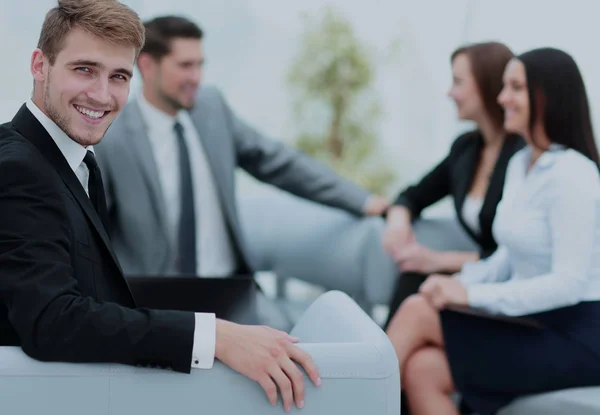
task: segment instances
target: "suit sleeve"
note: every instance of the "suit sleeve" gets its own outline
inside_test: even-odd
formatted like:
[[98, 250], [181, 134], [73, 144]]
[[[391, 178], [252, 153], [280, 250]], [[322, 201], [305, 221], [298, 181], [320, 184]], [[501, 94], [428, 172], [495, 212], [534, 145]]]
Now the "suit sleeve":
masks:
[[411, 213], [411, 217], [414, 219], [418, 218], [423, 210], [447, 196], [451, 193], [451, 171], [453, 159], [453, 154], [457, 149], [464, 142], [464, 138], [461, 137], [455, 141], [449, 154], [433, 169], [429, 172], [416, 184], [410, 186], [400, 193], [393, 204], [406, 207]]
[[54, 175], [32, 151], [13, 151], [5, 145], [0, 152], [0, 300], [6, 306], [10, 323], [19, 336], [22, 348], [30, 357], [43, 361], [118, 363], [133, 365], [156, 365], [182, 372], [190, 372], [195, 321], [193, 313], [126, 308], [114, 303], [97, 301], [81, 294], [71, 265], [70, 224], [59, 192], [54, 181]]
[[295, 195], [326, 205], [342, 209], [357, 215], [362, 215], [365, 204], [370, 195], [366, 190], [362, 189], [350, 181], [341, 177], [317, 161], [303, 153], [281, 143], [264, 136], [238, 117], [234, 113], [223, 98], [219, 95], [231, 127], [239, 166], [256, 178], [262, 181], [278, 187]]

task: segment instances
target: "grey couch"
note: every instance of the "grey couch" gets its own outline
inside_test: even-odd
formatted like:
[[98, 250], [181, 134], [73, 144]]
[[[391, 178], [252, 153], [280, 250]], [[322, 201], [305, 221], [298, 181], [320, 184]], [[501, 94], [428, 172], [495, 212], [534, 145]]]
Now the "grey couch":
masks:
[[[359, 218], [342, 211], [313, 203], [281, 192], [270, 192], [266, 195], [246, 196], [240, 198], [240, 213], [244, 230], [249, 242], [249, 249], [253, 259], [255, 269], [273, 271], [280, 279], [294, 278], [329, 289], [340, 290], [347, 293], [369, 312], [373, 306], [389, 303], [394, 285], [399, 273], [396, 265], [384, 251], [381, 242], [385, 224], [380, 217]], [[473, 250], [474, 244], [455, 221], [443, 219], [430, 219], [416, 223], [415, 229], [418, 240], [435, 249], [445, 249], [451, 245], [453, 250]]]
[[397, 273], [395, 265], [384, 252], [379, 241], [384, 224], [379, 217], [360, 220], [347, 213], [320, 205], [279, 192], [264, 195], [246, 196], [240, 200], [240, 214], [255, 269], [272, 271], [281, 279], [294, 278], [329, 289], [341, 290], [349, 295], [367, 310], [376, 304], [384, 304], [388, 302]]
[[[0, 415], [162, 415], [166, 414], [187, 415], [209, 414], [214, 415], [242, 414], [246, 415], [283, 414], [282, 406], [272, 407], [258, 385], [217, 361], [211, 370], [193, 370], [190, 375], [161, 370], [110, 364], [84, 364], [46, 363], [33, 360], [16, 347], [0, 347]], [[308, 415], [342, 414], [357, 415], [370, 414], [399, 415], [400, 389], [397, 358], [389, 341], [380, 328], [346, 295], [340, 292], [328, 292], [315, 301], [298, 322], [292, 332], [301, 339], [301, 347], [310, 353], [319, 368], [323, 382], [320, 388], [313, 386], [307, 378], [306, 404], [305, 409], [292, 411]]]
[[[398, 270], [395, 265], [382, 249], [381, 242], [384, 223], [380, 218], [359, 219], [337, 210], [318, 205], [281, 193], [273, 193], [266, 199], [262, 197], [245, 197], [240, 203], [242, 217], [258, 269], [272, 270], [284, 278], [292, 277], [330, 289], [345, 291], [354, 298], [369, 312], [375, 304], [388, 304]], [[600, 414], [600, 391], [600, 387], [572, 389], [522, 398], [502, 410], [498, 415], [557, 415], [572, 414], [585, 415]], [[415, 223], [416, 238], [423, 244], [435, 249], [470, 250], [475, 249], [473, 243], [454, 219], [426, 219]]]

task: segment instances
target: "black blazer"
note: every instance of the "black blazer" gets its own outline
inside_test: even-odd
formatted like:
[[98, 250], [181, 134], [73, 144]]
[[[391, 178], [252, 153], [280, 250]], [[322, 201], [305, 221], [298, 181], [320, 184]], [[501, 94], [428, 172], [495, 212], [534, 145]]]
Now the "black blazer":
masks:
[[190, 372], [195, 320], [192, 312], [137, 309], [108, 237], [84, 189], [51, 137], [24, 105], [11, 122], [0, 126], [0, 345], [19, 345], [30, 356], [41, 361], [98, 362], [167, 367], [183, 372]]
[[449, 195], [454, 198], [454, 205], [459, 222], [467, 233], [480, 247], [480, 254], [482, 258], [490, 255], [495, 251], [497, 244], [492, 235], [492, 226], [498, 204], [502, 197], [506, 169], [509, 161], [513, 154], [524, 147], [525, 143], [521, 137], [509, 134], [506, 138], [494, 168], [479, 217], [481, 233], [477, 235], [466, 224], [462, 216], [462, 208], [473, 181], [483, 147], [483, 137], [479, 131], [472, 131], [458, 137], [452, 146], [449, 155], [417, 184], [409, 187], [400, 194], [394, 204], [404, 206], [410, 210], [413, 220], [421, 214], [422, 210]]

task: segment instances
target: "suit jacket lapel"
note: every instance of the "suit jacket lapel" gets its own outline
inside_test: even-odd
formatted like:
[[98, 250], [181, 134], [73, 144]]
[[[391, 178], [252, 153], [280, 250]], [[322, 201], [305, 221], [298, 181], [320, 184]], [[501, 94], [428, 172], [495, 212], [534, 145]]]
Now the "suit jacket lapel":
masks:
[[201, 143], [206, 154], [206, 158], [213, 176], [221, 201], [222, 205], [225, 209], [230, 219], [236, 217], [234, 212], [231, 211], [235, 205], [235, 201], [228, 200], [231, 193], [229, 190], [230, 182], [228, 179], [233, 173], [230, 165], [223, 160], [224, 151], [213, 144], [213, 142], [220, 143], [219, 139], [218, 141], [209, 139], [219, 133], [212, 119], [211, 113], [212, 107], [207, 103], [202, 100], [199, 100], [194, 110], [190, 115], [199, 135]]
[[62, 153], [48, 133], [28, 109], [23, 105], [11, 122], [19, 132], [27, 139], [35, 145], [42, 154], [56, 170], [65, 184], [81, 207], [88, 218], [100, 236], [105, 245], [118, 268], [122, 271], [116, 255], [111, 246], [110, 240], [102, 223], [83, 187], [75, 174], [68, 164]]
[[127, 136], [126, 140], [131, 144], [127, 146], [132, 152], [132, 156], [145, 176], [150, 195], [153, 201], [152, 205], [155, 210], [156, 216], [167, 240], [168, 231], [166, 215], [166, 209], [163, 191], [158, 174], [158, 169], [152, 148], [148, 138], [148, 131], [136, 100], [126, 106], [126, 108], [120, 116], [126, 117], [127, 125]]
[[227, 226], [236, 251], [238, 263], [238, 272], [247, 273], [250, 267], [246, 260], [247, 254], [241, 232], [241, 227], [239, 223], [236, 208], [236, 202], [232, 197], [235, 191], [233, 187], [234, 179], [235, 160], [228, 158], [230, 152], [219, 147], [227, 145], [224, 135], [232, 133], [226, 131], [222, 131], [214, 120], [224, 115], [222, 114], [214, 114], [215, 108], [210, 102], [199, 97], [195, 107], [189, 114], [199, 135], [201, 144], [206, 155], [206, 159], [216, 186], [221, 205], [225, 212]]
[[479, 236], [472, 231], [464, 222], [462, 215], [462, 211], [465, 199], [471, 187], [477, 165], [479, 160], [482, 144], [482, 138], [479, 136], [473, 138], [476, 142], [466, 148], [464, 152], [459, 157], [456, 164], [459, 168], [456, 174], [456, 188], [455, 199], [457, 215], [460, 222], [472, 238], [477, 241], [480, 240]]

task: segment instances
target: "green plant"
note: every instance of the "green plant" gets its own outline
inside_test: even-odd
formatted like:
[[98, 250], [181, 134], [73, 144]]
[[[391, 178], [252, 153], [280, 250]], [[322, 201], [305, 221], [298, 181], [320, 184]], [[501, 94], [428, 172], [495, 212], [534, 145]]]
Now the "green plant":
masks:
[[350, 23], [332, 8], [327, 8], [320, 17], [306, 17], [306, 24], [300, 51], [290, 68], [289, 81], [294, 99], [294, 116], [299, 132], [296, 138], [296, 145], [299, 149], [324, 162], [341, 175], [352, 180], [373, 192], [383, 194], [395, 179], [393, 171], [383, 163], [377, 147], [378, 137], [378, 124], [381, 117], [381, 112], [378, 100], [371, 88], [374, 70], [368, 47], [357, 38]]

